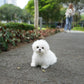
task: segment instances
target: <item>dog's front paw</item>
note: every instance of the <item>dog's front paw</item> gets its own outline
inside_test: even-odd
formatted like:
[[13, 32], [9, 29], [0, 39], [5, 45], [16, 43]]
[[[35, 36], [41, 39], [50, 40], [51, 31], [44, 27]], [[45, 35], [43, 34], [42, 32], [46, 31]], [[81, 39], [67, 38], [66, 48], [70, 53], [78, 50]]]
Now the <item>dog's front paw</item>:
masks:
[[31, 63], [31, 67], [36, 67], [35, 63]]
[[45, 65], [43, 66], [41, 66], [41, 68], [46, 69], [50, 66]]

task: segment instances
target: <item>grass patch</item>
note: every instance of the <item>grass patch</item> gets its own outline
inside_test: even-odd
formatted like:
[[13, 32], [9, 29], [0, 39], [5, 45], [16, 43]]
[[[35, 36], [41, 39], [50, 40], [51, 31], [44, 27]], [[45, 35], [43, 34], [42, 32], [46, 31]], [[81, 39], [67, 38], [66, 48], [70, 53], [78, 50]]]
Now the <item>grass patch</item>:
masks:
[[71, 30], [83, 31], [84, 31], [84, 27], [75, 27]]
[[[41, 30], [46, 30], [48, 28], [42, 28]], [[40, 27], [38, 27], [39, 31], [40, 29]]]

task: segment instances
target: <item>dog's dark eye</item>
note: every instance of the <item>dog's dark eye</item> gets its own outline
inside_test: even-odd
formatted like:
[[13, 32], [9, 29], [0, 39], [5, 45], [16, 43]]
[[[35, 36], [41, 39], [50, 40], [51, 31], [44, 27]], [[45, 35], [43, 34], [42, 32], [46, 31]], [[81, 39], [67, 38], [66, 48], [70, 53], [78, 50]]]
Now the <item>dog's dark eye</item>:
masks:
[[37, 48], [39, 48], [38, 45]]
[[41, 48], [44, 49], [44, 47]]

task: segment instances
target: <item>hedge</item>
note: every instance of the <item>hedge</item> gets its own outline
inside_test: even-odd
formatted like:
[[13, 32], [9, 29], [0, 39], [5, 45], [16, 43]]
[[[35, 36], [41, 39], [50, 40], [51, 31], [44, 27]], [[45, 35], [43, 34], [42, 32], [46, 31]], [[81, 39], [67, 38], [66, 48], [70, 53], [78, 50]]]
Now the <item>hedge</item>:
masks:
[[16, 29], [27, 30], [33, 30], [34, 29], [34, 25], [32, 25], [25, 23], [17, 23], [9, 22], [11, 23], [7, 23], [4, 25], [8, 28]]

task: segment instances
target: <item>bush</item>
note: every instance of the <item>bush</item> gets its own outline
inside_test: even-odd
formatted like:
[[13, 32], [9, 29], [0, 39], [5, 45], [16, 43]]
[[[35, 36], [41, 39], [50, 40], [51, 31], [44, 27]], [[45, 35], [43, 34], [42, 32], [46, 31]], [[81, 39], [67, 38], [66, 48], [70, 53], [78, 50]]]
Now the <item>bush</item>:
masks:
[[7, 23], [4, 25], [8, 28], [16, 29], [27, 30], [25, 31], [29, 30], [33, 30], [34, 29], [34, 25], [30, 25], [25, 23], [14, 23], [10, 22], [12, 23]]
[[56, 28], [56, 25], [52, 25], [49, 27], [53, 28]]
[[74, 22], [73, 21], [72, 26], [77, 27], [81, 27], [79, 23]]
[[0, 27], [0, 52], [3, 51], [7, 51], [10, 45], [11, 46], [16, 46], [21, 42], [30, 42], [36, 39], [38, 39], [42, 36], [45, 37], [56, 33], [60, 31], [56, 29], [39, 30], [38, 29], [38, 33], [36, 36], [36, 32], [33, 30], [29, 30], [27, 31], [19, 29], [16, 30], [7, 28], [4, 26], [5, 27]]
[[9, 45], [14, 46], [18, 45], [16, 44], [22, 42], [23, 42], [27, 41], [25, 42], [31, 42], [29, 41], [34, 40], [40, 36], [37, 37], [35, 32], [32, 30], [27, 31], [18, 29], [17, 30], [9, 29], [5, 27], [0, 27], [0, 52], [3, 51], [7, 51], [9, 46]]
[[1, 27], [0, 28], [0, 51], [3, 50], [1, 51], [6, 51], [8, 49], [8, 45], [7, 43], [8, 35], [6, 38], [6, 33], [4, 32], [6, 32], [5, 28]]

